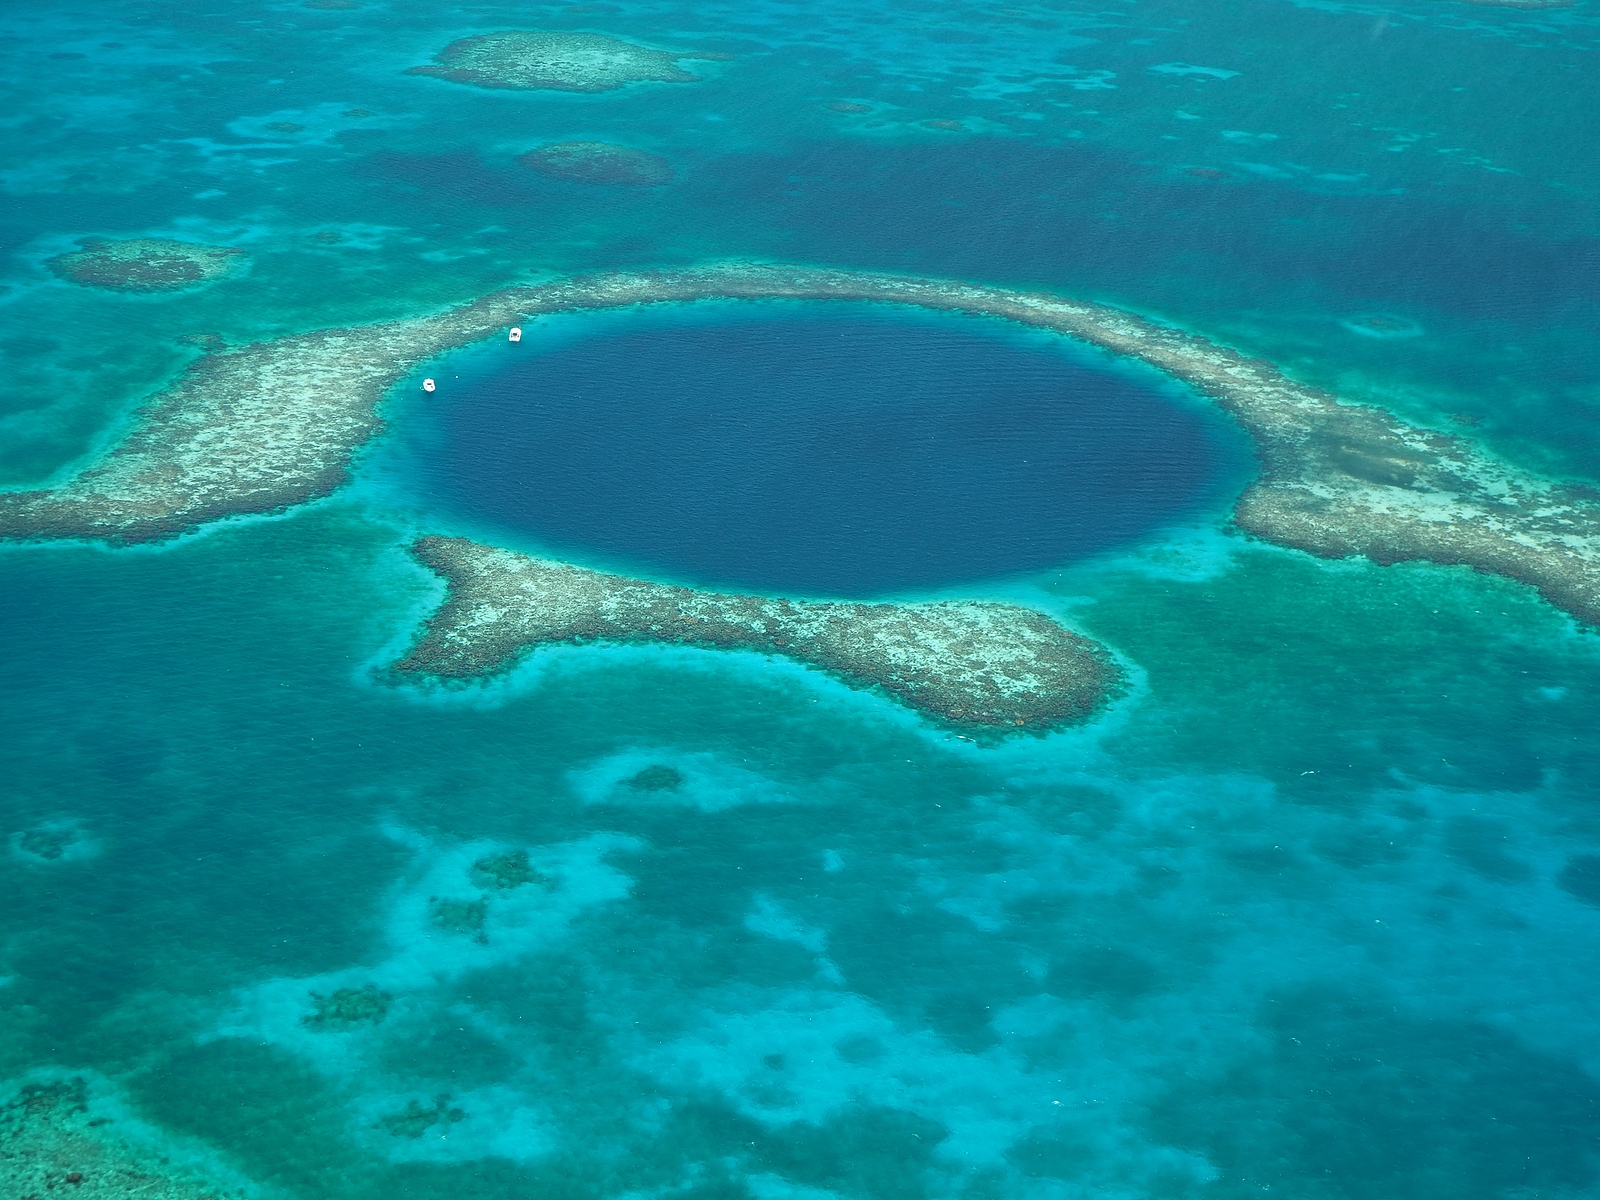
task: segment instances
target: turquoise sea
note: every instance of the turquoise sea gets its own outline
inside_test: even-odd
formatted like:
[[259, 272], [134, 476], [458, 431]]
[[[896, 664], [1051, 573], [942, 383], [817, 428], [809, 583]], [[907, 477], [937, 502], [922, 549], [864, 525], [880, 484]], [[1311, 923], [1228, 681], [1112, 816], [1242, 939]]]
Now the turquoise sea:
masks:
[[[1199, 398], [1148, 370], [976, 318], [765, 302], [533, 321], [514, 369], [500, 341], [425, 364], [440, 393], [399, 385], [349, 484], [325, 500], [131, 549], [72, 542], [0, 546], [0, 1109], [27, 1087], [82, 1078], [91, 1108], [151, 1154], [261, 1200], [1089, 1200], [1578, 1200], [1600, 1194], [1600, 639], [1521, 585], [1461, 567], [1320, 560], [1232, 532], [1227, 512], [1253, 470], [1244, 433]], [[1534, 11], [1446, 0], [1114, 0], [517, 4], [13, 0], [0, 14], [0, 482], [24, 490], [67, 478], [120, 437], [212, 333], [233, 344], [439, 311], [506, 285], [580, 272], [743, 258], [905, 272], [1102, 300], [1196, 332], [1551, 477], [1600, 485], [1600, 2]], [[1130, 682], [1103, 714], [1069, 731], [980, 744], [783, 658], [679, 648], [584, 646], [542, 651], [502, 680], [465, 689], [392, 684], [383, 674], [443, 591], [404, 551], [417, 532], [457, 532], [671, 581], [823, 595], [996, 598], [1035, 606], [1110, 647]], [[506, 29], [573, 30], [722, 57], [684, 62], [700, 79], [587, 94], [491, 90], [405, 73], [459, 38]], [[139, 236], [240, 248], [243, 267], [209, 286], [146, 296], [74, 285], [47, 266], [83, 239]], [[539, 144], [612, 141], [668, 159], [672, 182], [631, 188], [546, 177], [515, 161]], [[597, 382], [594, 421], [484, 415], [547, 380], [554, 396]], [[780, 402], [822, 457], [727, 480], [781, 440]], [[866, 515], [891, 514], [854, 543], [817, 535], [832, 509]], [[315, 1019], [334, 994], [381, 997], [377, 1020]], [[501, 889], [477, 866], [523, 852], [530, 882]], [[931, 422], [917, 488], [890, 487]], [[1084, 399], [1077, 425], [1037, 398], [1054, 387]], [[672, 487], [681, 519], [650, 510], [652, 487]], [[789, 538], [780, 518], [803, 500], [817, 513]], [[945, 515], [929, 505], [941, 478], [963, 499]], [[982, 387], [993, 422], [951, 402]], [[1051, 473], [1017, 465], [1036, 441]]]

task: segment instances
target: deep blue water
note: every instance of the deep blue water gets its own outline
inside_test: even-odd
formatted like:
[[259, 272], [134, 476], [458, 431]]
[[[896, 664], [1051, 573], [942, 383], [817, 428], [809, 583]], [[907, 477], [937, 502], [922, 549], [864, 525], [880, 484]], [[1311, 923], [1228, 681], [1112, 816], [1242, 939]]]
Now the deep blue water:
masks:
[[478, 360], [479, 369], [446, 382], [414, 469], [420, 489], [461, 517], [499, 527], [552, 550], [701, 583], [797, 594], [863, 596], [1003, 577], [1055, 567], [1131, 541], [1196, 512], [1248, 458], [1243, 437], [1172, 386], [1047, 338], [1017, 336], [995, 321], [849, 307], [786, 305], [757, 318], [722, 307], [689, 319], [640, 318], [544, 349], [534, 328], [526, 342]]

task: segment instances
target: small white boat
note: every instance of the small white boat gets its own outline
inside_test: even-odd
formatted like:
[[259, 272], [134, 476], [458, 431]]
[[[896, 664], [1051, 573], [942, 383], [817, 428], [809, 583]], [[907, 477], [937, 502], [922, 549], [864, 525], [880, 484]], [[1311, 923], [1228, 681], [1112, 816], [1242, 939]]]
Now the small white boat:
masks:
[[428, 378], [423, 381], [422, 387], [424, 391], [430, 393], [434, 392], [436, 387], [435, 380], [431, 378]]
[[509, 331], [509, 342], [514, 343], [520, 342], [522, 335], [522, 331], [520, 327], [512, 327]]

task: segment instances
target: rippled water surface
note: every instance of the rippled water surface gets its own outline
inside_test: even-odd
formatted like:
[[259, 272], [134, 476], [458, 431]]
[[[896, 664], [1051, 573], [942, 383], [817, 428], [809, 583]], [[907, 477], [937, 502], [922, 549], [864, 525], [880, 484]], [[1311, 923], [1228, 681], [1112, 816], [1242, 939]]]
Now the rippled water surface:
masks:
[[[385, 432], [330, 499], [152, 547], [0, 547], [0, 1106], [41, 1080], [84, 1079], [95, 1119], [262, 1200], [507, 1198], [1577, 1200], [1600, 1192], [1600, 659], [1595, 638], [1521, 586], [1462, 568], [1319, 561], [1233, 532], [1226, 513], [1253, 468], [1241, 435], [1202, 400], [1144, 370], [975, 318], [767, 304], [540, 318], [517, 351], [499, 339], [429, 363], [385, 401]], [[1445, 0], [1113, 0], [1109, 3], [455, 5], [38, 1], [0, 11], [0, 483], [22, 489], [65, 478], [125, 431], [137, 408], [208, 345], [427, 314], [520, 280], [727, 259], [795, 261], [1040, 288], [1121, 305], [1275, 362], [1295, 377], [1482, 443], [1518, 466], [1600, 486], [1599, 2], [1535, 12]], [[775, 590], [1000, 599], [1036, 606], [1112, 649], [1129, 690], [1089, 726], [982, 747], [786, 660], [676, 648], [581, 646], [542, 652], [501, 682], [453, 690], [394, 686], [383, 673], [443, 595], [404, 546], [441, 530], [685, 581]], [[459, 37], [513, 28], [579, 30], [720, 57], [684, 61], [701, 79], [589, 94], [487, 90], [404, 73]], [[244, 250], [233, 276], [195, 290], [140, 297], [68, 284], [46, 262], [91, 237], [171, 237]], [[671, 183], [613, 187], [547, 177], [516, 162], [541, 144], [610, 141], [668, 159]]]

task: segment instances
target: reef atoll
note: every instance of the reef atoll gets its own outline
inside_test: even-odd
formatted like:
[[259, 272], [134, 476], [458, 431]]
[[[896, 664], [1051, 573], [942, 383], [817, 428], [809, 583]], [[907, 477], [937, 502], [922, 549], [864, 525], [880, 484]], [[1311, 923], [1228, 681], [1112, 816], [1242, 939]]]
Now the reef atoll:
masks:
[[993, 603], [882, 604], [805, 602], [702, 591], [611, 575], [454, 538], [428, 537], [412, 546], [417, 559], [449, 581], [446, 603], [425, 625], [421, 639], [392, 669], [401, 676], [419, 674], [449, 680], [474, 680], [501, 673], [536, 647], [565, 643], [646, 641], [780, 654], [816, 666], [857, 687], [877, 687], [922, 712], [957, 726], [1045, 729], [1083, 718], [1097, 707], [1120, 674], [1104, 650], [1032, 609]]
[[[1252, 433], [1261, 470], [1237, 502], [1233, 518], [1239, 530], [1324, 557], [1364, 555], [1380, 563], [1415, 560], [1468, 565], [1521, 580], [1582, 621], [1600, 625], [1600, 497], [1591, 489], [1556, 482], [1505, 464], [1471, 441], [1409, 425], [1379, 408], [1340, 402], [1333, 394], [1289, 380], [1271, 364], [1115, 308], [1053, 295], [926, 279], [790, 266], [735, 263], [672, 271], [604, 274], [500, 291], [458, 309], [415, 320], [304, 334], [203, 356], [141, 411], [133, 433], [59, 488], [0, 494], [0, 538], [85, 538], [124, 544], [165, 538], [225, 516], [270, 512], [328, 494], [345, 481], [352, 454], [379, 429], [378, 407], [386, 391], [419, 362], [548, 313], [701, 299], [836, 298], [986, 314], [1061, 333], [1153, 365], [1210, 397]], [[408, 668], [457, 679], [492, 672], [536, 642], [616, 635], [705, 644], [766, 645], [849, 674], [857, 669], [842, 643], [796, 641], [811, 615], [790, 629], [770, 613], [788, 643], [754, 632], [753, 598], [707, 599], [701, 627], [654, 615], [669, 596], [689, 614], [702, 595], [585, 573], [459, 544], [449, 565], [435, 541], [429, 565], [452, 570], [465, 588], [504, 589], [519, 603], [558, 580], [574, 589], [560, 621], [508, 612], [501, 620], [457, 623], [461, 592], [407, 660]], [[887, 675], [873, 683], [903, 698], [926, 695], [932, 712], [1007, 711], [1004, 705], [937, 699], [949, 682], [925, 687], [907, 675]], [[885, 608], [884, 636], [902, 636]], [[1020, 699], [1013, 719], [1034, 720]]]
[[522, 90], [543, 89], [590, 93], [613, 90], [634, 82], [697, 82], [699, 77], [682, 70], [676, 63], [683, 58], [718, 59], [724, 55], [654, 50], [598, 33], [541, 31], [504, 31], [459, 39], [439, 53], [435, 64], [411, 68], [407, 73], [431, 76], [479, 87]]
[[518, 157], [518, 163], [551, 178], [596, 185], [648, 187], [670, 183], [674, 174], [672, 164], [662, 156], [631, 147], [601, 142], [573, 141], [547, 144]]
[[237, 1188], [225, 1188], [191, 1170], [179, 1170], [159, 1156], [119, 1136], [113, 1119], [91, 1115], [87, 1087], [82, 1079], [25, 1084], [0, 1105], [0, 1178], [6, 1199], [39, 1200], [47, 1196], [69, 1195], [80, 1200], [119, 1200], [138, 1196], [144, 1200], [210, 1200], [237, 1192]]
[[243, 260], [242, 250], [164, 239], [142, 238], [126, 240], [86, 239], [79, 242], [80, 249], [48, 260], [49, 267], [61, 277], [83, 285], [132, 292], [156, 292], [180, 290], [197, 286], [230, 274]]

